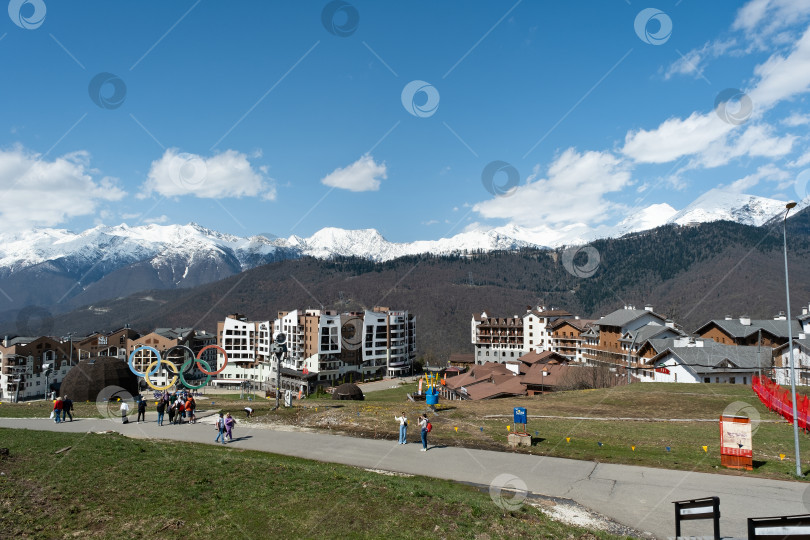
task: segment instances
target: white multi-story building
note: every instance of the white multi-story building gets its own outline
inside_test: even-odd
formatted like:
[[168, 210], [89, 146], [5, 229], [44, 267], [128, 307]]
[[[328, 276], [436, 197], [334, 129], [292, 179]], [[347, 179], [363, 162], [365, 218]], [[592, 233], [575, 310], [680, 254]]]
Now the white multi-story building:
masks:
[[[214, 382], [217, 386], [257, 382], [260, 388], [273, 389], [278, 382], [279, 388], [308, 393], [316, 386], [328, 386], [345, 379], [354, 381], [387, 376], [398, 376], [411, 374], [416, 351], [415, 338], [415, 317], [406, 311], [396, 311], [380, 307], [369, 311], [341, 313], [317, 310], [298, 310], [279, 312], [275, 321], [254, 322], [241, 315], [232, 315], [218, 325], [218, 344], [228, 353], [229, 364]], [[272, 351], [272, 344], [284, 333], [286, 352], [281, 357], [280, 370], [277, 374], [276, 358]], [[221, 357], [217, 367], [223, 366]]]
[[501, 363], [515, 360], [529, 351], [540, 352], [554, 350], [553, 331], [550, 326], [555, 320], [574, 317], [568, 311], [553, 309], [547, 310], [543, 305], [535, 309], [529, 307], [523, 316], [515, 315], [507, 318], [493, 317], [484, 312], [479, 316], [473, 316], [471, 323], [471, 340], [474, 347], [475, 362], [479, 365], [489, 362], [497, 362]]

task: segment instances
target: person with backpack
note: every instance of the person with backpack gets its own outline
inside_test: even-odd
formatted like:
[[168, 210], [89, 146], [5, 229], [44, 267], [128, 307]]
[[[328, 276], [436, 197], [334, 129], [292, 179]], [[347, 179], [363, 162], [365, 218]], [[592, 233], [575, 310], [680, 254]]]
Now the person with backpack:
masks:
[[216, 421], [215, 425], [218, 432], [218, 434], [215, 440], [215, 443], [221, 441], [221, 444], [225, 444], [225, 437], [226, 433], [225, 428], [225, 420], [222, 413], [220, 411], [219, 417]]
[[71, 422], [73, 421], [72, 411], [73, 409], [73, 402], [69, 399], [67, 395], [63, 396], [62, 420], [63, 422], [66, 421], [66, 417], [69, 417]]
[[195, 424], [196, 422], [196, 417], [195, 413], [196, 407], [196, 401], [190, 394], [185, 403], [185, 407], [188, 414], [189, 420], [188, 422]]
[[146, 408], [147, 404], [145, 398], [141, 397], [138, 402], [137, 407], [137, 418], [136, 422], [139, 424], [142, 418], [145, 423], [145, 416]]
[[158, 418], [157, 420], [158, 426], [162, 426], [167, 402], [168, 401], [162, 398], [157, 401], [157, 409]]
[[186, 414], [185, 408], [185, 404], [182, 399], [178, 399], [177, 403], [177, 407], [176, 422], [181, 425]]
[[419, 425], [421, 429], [421, 439], [423, 447], [420, 451], [427, 451], [427, 437], [432, 428], [432, 426], [427, 417], [425, 413], [419, 417]]
[[395, 415], [395, 420], [399, 421], [399, 437], [398, 444], [407, 444], [406, 438], [408, 422], [404, 411], [402, 411], [401, 416], [397, 418]]

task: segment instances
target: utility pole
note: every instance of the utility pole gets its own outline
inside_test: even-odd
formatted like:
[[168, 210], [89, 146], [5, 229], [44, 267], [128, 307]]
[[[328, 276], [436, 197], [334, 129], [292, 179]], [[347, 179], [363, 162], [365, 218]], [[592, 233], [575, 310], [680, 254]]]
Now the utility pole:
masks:
[[761, 381], [762, 374], [761, 363], [761, 327], [758, 331], [758, 374]]

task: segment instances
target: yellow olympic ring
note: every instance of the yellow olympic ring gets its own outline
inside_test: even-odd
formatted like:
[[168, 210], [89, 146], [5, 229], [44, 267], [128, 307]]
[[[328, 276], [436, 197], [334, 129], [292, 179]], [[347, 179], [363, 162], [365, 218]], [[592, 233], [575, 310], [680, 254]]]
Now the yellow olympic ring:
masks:
[[[175, 385], [178, 379], [178, 368], [174, 363], [166, 359], [158, 360], [151, 362], [145, 372], [144, 380], [149, 387], [157, 391], [163, 391], [167, 390]], [[161, 387], [153, 384], [150, 380], [149, 377], [153, 365], [159, 364], [161, 362], [165, 363], [169, 369], [173, 371], [175, 375], [169, 384]]]

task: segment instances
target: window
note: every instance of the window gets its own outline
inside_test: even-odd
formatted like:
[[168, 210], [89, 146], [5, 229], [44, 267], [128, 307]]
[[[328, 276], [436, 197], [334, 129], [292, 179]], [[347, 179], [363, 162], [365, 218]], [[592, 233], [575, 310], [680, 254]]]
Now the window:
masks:
[[709, 377], [705, 377], [704, 379], [704, 383], [709, 383], [711, 382], [711, 378]]
[[747, 385], [747, 377], [743, 377], [743, 384], [746, 385]]
[[715, 382], [718, 383], [720, 382], [720, 378], [719, 377], [715, 377]]
[[736, 377], [731, 377], [730, 376], [729, 381], [731, 384], [735, 384], [736, 382]]

